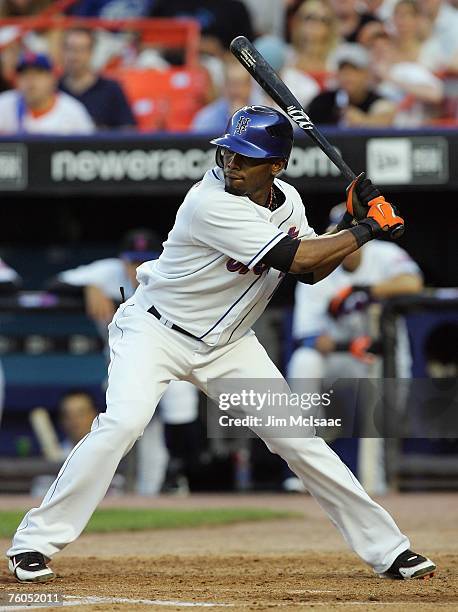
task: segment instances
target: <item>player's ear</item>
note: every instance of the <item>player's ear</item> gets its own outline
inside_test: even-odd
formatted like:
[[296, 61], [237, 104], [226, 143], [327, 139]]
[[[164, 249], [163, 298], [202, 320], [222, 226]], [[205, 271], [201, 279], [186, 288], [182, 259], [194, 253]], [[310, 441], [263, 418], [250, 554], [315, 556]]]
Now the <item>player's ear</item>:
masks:
[[286, 160], [282, 159], [278, 159], [273, 162], [272, 167], [272, 174], [273, 176], [277, 176], [278, 174], [284, 170], [286, 164]]

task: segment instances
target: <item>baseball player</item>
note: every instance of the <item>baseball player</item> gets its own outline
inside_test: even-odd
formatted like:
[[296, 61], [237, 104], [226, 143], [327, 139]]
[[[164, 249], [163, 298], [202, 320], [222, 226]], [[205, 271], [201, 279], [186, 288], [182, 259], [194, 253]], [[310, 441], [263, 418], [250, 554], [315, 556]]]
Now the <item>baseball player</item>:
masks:
[[[299, 192], [277, 177], [287, 164], [293, 142], [293, 130], [288, 118], [270, 107], [258, 106], [241, 108], [231, 118], [225, 134], [211, 141], [217, 146], [217, 165], [187, 192], [159, 259], [140, 265], [137, 274], [139, 285], [134, 295], [120, 306], [109, 328], [111, 356], [108, 379], [107, 411], [96, 419], [90, 432], [74, 449], [39, 507], [29, 511], [21, 522], [8, 552], [9, 568], [20, 582], [47, 581], [55, 576], [46, 562], [79, 536], [103, 496], [122, 456], [131, 448], [149, 422], [157, 404], [171, 380], [184, 379], [194, 383], [218, 402], [220, 390], [235, 379], [266, 379], [288, 387], [251, 329], [286, 273], [297, 274], [303, 282], [319, 282], [341, 263], [343, 258], [383, 232], [397, 228], [404, 222], [369, 180], [356, 179], [349, 192], [348, 209], [335, 234], [318, 236], [308, 224]], [[275, 428], [256, 430], [271, 451], [280, 455], [301, 479], [352, 548], [379, 575], [402, 579], [431, 575], [436, 567], [432, 561], [411, 551], [409, 539], [401, 533], [391, 516], [368, 496], [357, 480], [312, 427], [301, 428], [301, 437], [282, 437]], [[353, 213], [358, 221], [353, 228]], [[209, 383], [219, 381], [214, 388]]]
[[[377, 348], [371, 337], [371, 327], [367, 308], [375, 302], [402, 294], [415, 294], [422, 290], [423, 285], [421, 272], [417, 265], [403, 249], [391, 242], [374, 240], [347, 256], [340, 265], [325, 279], [315, 286], [298, 283], [296, 287], [293, 321], [293, 335], [296, 347], [288, 365], [287, 373], [292, 385], [294, 380], [307, 378], [307, 390], [319, 392], [323, 378], [330, 384], [337, 379], [355, 379], [370, 378], [372, 368], [377, 366], [373, 352]], [[398, 325], [398, 357], [403, 367], [401, 376], [408, 377], [409, 352], [406, 329]], [[330, 216], [331, 226], [335, 227], [345, 210], [345, 204], [333, 208]], [[380, 473], [379, 481], [372, 489], [380, 494], [385, 488], [384, 479]], [[288, 481], [290, 487], [302, 484], [293, 482], [290, 477]]]
[[368, 367], [372, 362], [370, 350], [371, 342], [367, 307], [374, 302], [403, 294], [414, 294], [420, 292], [423, 285], [421, 272], [417, 265], [404, 250], [391, 242], [374, 240], [344, 258], [343, 262], [325, 279], [316, 286], [297, 284], [293, 320], [293, 336], [298, 347], [293, 354], [288, 367], [288, 378], [306, 377], [316, 379], [331, 377], [363, 378], [368, 376]]
[[[162, 249], [160, 238], [148, 229], [135, 229], [127, 232], [122, 241], [119, 257], [101, 259], [76, 268], [60, 272], [50, 285], [50, 290], [61, 293], [73, 293], [83, 291], [87, 314], [95, 323], [102, 338], [107, 339], [107, 325], [112, 318], [121, 298], [121, 287], [127, 299], [132, 296], [138, 284], [136, 277], [137, 266], [148, 260], [156, 259]], [[187, 485], [185, 473], [188, 465], [195, 462], [198, 451], [196, 433], [199, 397], [197, 388], [188, 382], [174, 381], [170, 386], [161, 401], [161, 419], [164, 424], [165, 440], [169, 457], [169, 465], [165, 484], [171, 492]], [[148, 464], [148, 470], [156, 469], [161, 462], [158, 458], [156, 452], [162, 450], [151, 446], [148, 435], [141, 442], [140, 457], [142, 462]], [[144, 473], [143, 466], [139, 465], [140, 473]], [[146, 488], [141, 484], [142, 491]]]

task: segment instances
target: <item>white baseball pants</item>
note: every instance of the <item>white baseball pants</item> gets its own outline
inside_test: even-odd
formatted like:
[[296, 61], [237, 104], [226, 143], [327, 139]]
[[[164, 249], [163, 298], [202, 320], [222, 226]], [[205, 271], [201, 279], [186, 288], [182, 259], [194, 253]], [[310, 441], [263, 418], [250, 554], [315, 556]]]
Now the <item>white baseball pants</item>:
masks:
[[[162, 325], [156, 318], [135, 306], [134, 297], [120, 307], [109, 327], [111, 356], [107, 394], [107, 411], [95, 419], [90, 433], [82, 439], [69, 456], [40, 506], [29, 511], [20, 523], [7, 556], [29, 551], [37, 551], [49, 558], [78, 537], [106, 492], [120, 460], [130, 449], [148, 424], [170, 380], [183, 379], [195, 384], [205, 392], [208, 378], [259, 378], [278, 379], [282, 376], [254, 335], [250, 334], [226, 346], [211, 347]], [[313, 436], [310, 430], [310, 437], [264, 439], [269, 449], [284, 458], [340, 531], [351, 548], [378, 573], [386, 571], [398, 555], [409, 547], [409, 542], [386, 511], [370, 499], [354, 476], [322, 439]]]

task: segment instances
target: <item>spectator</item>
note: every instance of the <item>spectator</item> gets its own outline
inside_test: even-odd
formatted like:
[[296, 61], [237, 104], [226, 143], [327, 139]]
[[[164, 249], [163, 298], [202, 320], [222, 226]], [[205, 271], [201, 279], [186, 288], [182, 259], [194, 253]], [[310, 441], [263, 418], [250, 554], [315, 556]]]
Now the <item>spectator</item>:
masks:
[[0, 4], [0, 18], [17, 17], [21, 17], [35, 15], [40, 13], [52, 4], [52, 0], [3, 0]]
[[[303, 107], [307, 107], [313, 98], [320, 92], [320, 88], [316, 80], [304, 72], [292, 66], [286, 65], [288, 50], [288, 46], [283, 41], [276, 37], [272, 36], [264, 36], [259, 38], [255, 42], [255, 46], [267, 61], [281, 77]], [[266, 95], [263, 104], [271, 106], [273, 103], [270, 97]]]
[[202, 108], [195, 116], [190, 130], [194, 132], [213, 134], [224, 132], [230, 117], [236, 110], [246, 105], [259, 104], [262, 102], [262, 94], [255, 86], [250, 74], [236, 61], [230, 58], [225, 62], [224, 71], [224, 90], [223, 95], [215, 101]]
[[364, 5], [366, 6], [367, 12], [383, 22], [387, 21], [391, 18], [393, 10], [396, 0], [365, 0]]
[[444, 93], [443, 83], [429, 70], [417, 62], [397, 62], [396, 57], [396, 48], [392, 39], [386, 35], [377, 37], [372, 46], [372, 60], [373, 72], [378, 82], [376, 91], [381, 95], [390, 100], [397, 106], [394, 124], [401, 127], [413, 127], [422, 125], [434, 118], [438, 114]]
[[115, 19], [138, 18], [147, 16], [149, 12], [154, 4], [155, 0], [138, 0], [134, 1], [118, 0], [80, 0], [68, 10], [69, 14], [82, 17], [97, 17], [105, 19]]
[[418, 3], [414, 0], [399, 0], [394, 7], [393, 16], [393, 20], [394, 32], [393, 41], [396, 48], [396, 59], [400, 62], [418, 62], [433, 72], [442, 68], [446, 65], [446, 61], [437, 39], [431, 38], [425, 41], [421, 37], [421, 15]]
[[0, 133], [83, 134], [91, 133], [94, 128], [91, 118], [82, 104], [67, 94], [56, 92], [56, 82], [51, 61], [46, 55], [27, 53], [20, 60], [17, 66], [17, 89], [0, 94]]
[[425, 17], [429, 20], [431, 28], [430, 34], [432, 39], [439, 45], [445, 57], [451, 57], [454, 53], [458, 51], [458, 10], [443, 0], [418, 0], [420, 9]]
[[[12, 41], [21, 35], [20, 41], [22, 49], [36, 53], [46, 53], [57, 63], [61, 35], [59, 29], [53, 28], [26, 31], [23, 34], [18, 26], [6, 26], [0, 30], [0, 37], [5, 43], [8, 39]], [[20, 17], [37, 16], [45, 12], [49, 15], [57, 15], [59, 12], [53, 0], [3, 0], [0, 4], [0, 18], [11, 18]], [[16, 51], [16, 63], [20, 48], [20, 45], [12, 42], [12, 49]]]
[[243, 0], [250, 13], [254, 29], [256, 36], [273, 35], [279, 37], [283, 37], [285, 32], [286, 14], [286, 3], [282, 0]]
[[135, 120], [122, 88], [116, 81], [99, 76], [93, 69], [91, 65], [91, 58], [94, 45], [94, 35], [91, 30], [83, 28], [72, 28], [65, 33], [63, 48], [63, 66], [64, 72], [59, 84], [60, 89], [76, 98], [84, 105], [98, 128], [118, 129], [135, 127]]
[[333, 10], [327, 0], [306, 0], [299, 5], [291, 23], [291, 39], [294, 53], [290, 65], [298, 70], [305, 72], [314, 76], [319, 73], [325, 73], [332, 69], [331, 58], [337, 42], [337, 24]]
[[369, 56], [366, 50], [362, 46], [354, 44], [349, 44], [342, 47], [336, 56], [338, 69], [337, 74], [338, 88], [320, 93], [311, 103], [307, 112], [315, 123], [333, 125], [340, 124], [344, 126], [377, 126], [390, 125], [393, 121], [395, 114], [395, 106], [373, 91], [370, 85]]
[[339, 34], [346, 42], [351, 43], [360, 42], [360, 38], [366, 25], [374, 21], [379, 20], [373, 14], [358, 10], [359, 4], [358, 0], [331, 0], [331, 4], [338, 20]]
[[156, 0], [150, 15], [154, 17], [174, 17], [195, 19], [200, 23], [202, 35], [200, 52], [221, 57], [228, 48], [230, 43], [235, 36], [244, 35], [251, 41], [254, 37], [254, 33], [250, 15], [244, 3], [239, 0]]

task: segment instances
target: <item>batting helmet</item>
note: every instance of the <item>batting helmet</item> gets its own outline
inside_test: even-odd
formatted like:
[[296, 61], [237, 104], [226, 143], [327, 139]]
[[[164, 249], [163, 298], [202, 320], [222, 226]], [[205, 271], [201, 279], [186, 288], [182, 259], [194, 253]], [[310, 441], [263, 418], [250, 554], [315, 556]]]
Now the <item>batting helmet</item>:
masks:
[[[248, 157], [263, 159], [289, 159], [293, 142], [293, 128], [288, 118], [280, 112], [271, 107], [259, 106], [245, 106], [234, 113], [228, 123], [225, 134], [210, 141], [211, 143]], [[219, 163], [217, 151], [217, 162]]]

